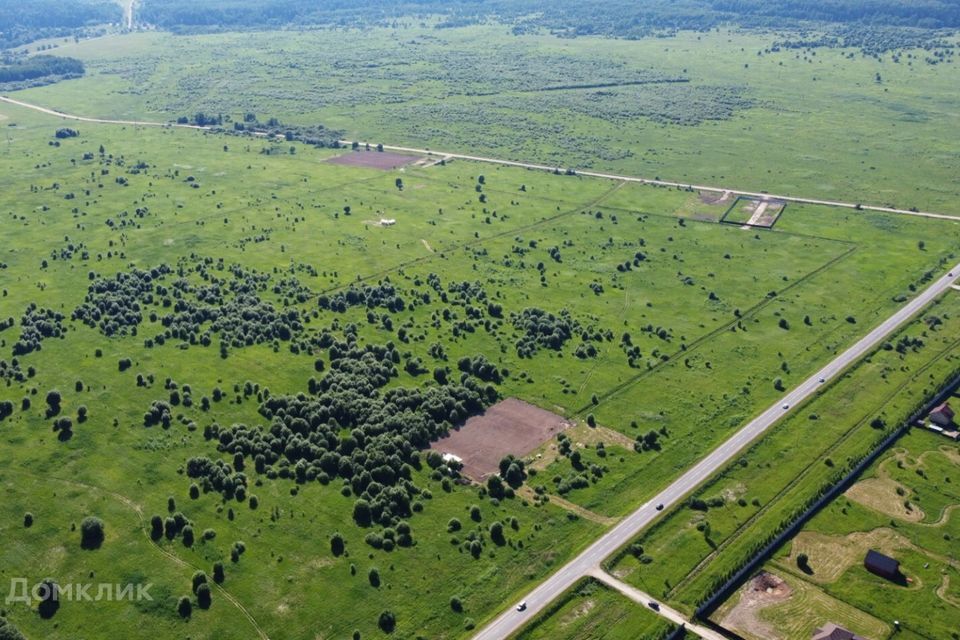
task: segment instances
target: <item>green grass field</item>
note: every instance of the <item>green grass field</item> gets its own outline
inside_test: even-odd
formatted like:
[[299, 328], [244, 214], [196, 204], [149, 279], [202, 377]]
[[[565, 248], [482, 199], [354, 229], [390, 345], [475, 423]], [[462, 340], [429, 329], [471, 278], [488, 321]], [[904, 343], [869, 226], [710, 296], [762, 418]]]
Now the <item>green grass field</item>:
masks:
[[[346, 131], [352, 137], [568, 166], [599, 168], [693, 183], [958, 212], [954, 180], [959, 161], [943, 132], [956, 129], [956, 64], [925, 65], [921, 49], [875, 59], [852, 49], [770, 49], [784, 34], [751, 30], [727, 30], [634, 40], [509, 35], [507, 27], [494, 25], [440, 30], [401, 22], [398, 29], [287, 31], [193, 36], [147, 33], [62, 44], [57, 53], [82, 58], [90, 70], [84, 79], [16, 93], [24, 100], [88, 115], [151, 118], [166, 121], [197, 112], [238, 116], [246, 111], [292, 123], [321, 124]], [[556, 87], [607, 85], [607, 87], [543, 91]]]
[[515, 640], [658, 640], [667, 636], [675, 627], [644, 608], [628, 600], [620, 594], [593, 580], [585, 580], [557, 601], [546, 615], [535, 621], [515, 636]]
[[[791, 204], [771, 232], [716, 223], [727, 207], [688, 191], [464, 162], [383, 172], [325, 162], [343, 150], [181, 129], [74, 123], [2, 103], [0, 110], [0, 217], [2, 224], [0, 327], [0, 398], [14, 408], [0, 423], [0, 481], [8, 498], [0, 504], [0, 580], [153, 583], [154, 602], [66, 602], [50, 621], [21, 604], [4, 611], [28, 637], [75, 638], [92, 629], [126, 637], [250, 638], [379, 637], [378, 616], [395, 613], [397, 638], [461, 638], [603, 533], [604, 523], [630, 512], [764, 408], [896, 309], [955, 256], [960, 222]], [[784, 52], [757, 56], [772, 34], [722, 32], [636, 41], [507, 36], [496, 26], [441, 31], [407, 26], [397, 30], [288, 32], [191, 36], [143, 33], [85, 41], [57, 49], [87, 61], [88, 77], [15, 94], [17, 98], [84, 115], [170, 119], [200, 111], [336, 126], [354, 137], [826, 197], [954, 211], [956, 158], [941, 131], [955, 119], [949, 89], [954, 67], [899, 66], [820, 50], [813, 61]], [[461, 359], [482, 355], [501, 375], [483, 379], [499, 397], [513, 396], [620, 434], [601, 457], [594, 445], [572, 445], [582, 463], [561, 455], [526, 484], [598, 515], [591, 521], [548, 501], [493, 500], [478, 486], [454, 483], [410, 454], [397, 482], [415, 495], [408, 521], [415, 544], [388, 551], [366, 544], [365, 535], [400, 525], [355, 525], [350, 477], [295, 479], [304, 450], [357, 440], [350, 425], [324, 414], [267, 414], [269, 400], [338, 396], [344, 389], [314, 389], [352, 366], [374, 371], [376, 356], [344, 358], [345, 345], [388, 346], [397, 372], [344, 405], [420, 390], [436, 393], [461, 379]], [[648, 558], [621, 558], [628, 580], [688, 608], [767, 526], [785, 516], [834, 470], [819, 462], [827, 455], [841, 466], [879, 435], [868, 423], [881, 412], [891, 417], [923, 395], [950, 363], [960, 303], [948, 295], [930, 313], [943, 321], [904, 330], [924, 346], [878, 353], [774, 431], [699, 494], [724, 501], [706, 513], [675, 510], [641, 539]], [[661, 632], [655, 617], [600, 589], [576, 595], [525, 637], [609, 637]], [[259, 472], [247, 457], [242, 496], [187, 476], [197, 455], [233, 466], [234, 424], [271, 437], [278, 462]], [[96, 285], [169, 266], [136, 301], [104, 306], [108, 319], [136, 311], [142, 318], [114, 333], [72, 317]], [[211, 573], [215, 561], [227, 565], [210, 607], [184, 619], [176, 612], [196, 570]], [[150, 538], [151, 517], [183, 513], [198, 534], [196, 543]], [[89, 514], [107, 523], [102, 548], [81, 551], [77, 526]], [[386, 289], [403, 303], [328, 305], [362, 291]], [[44, 412], [51, 389], [63, 395], [59, 416], [73, 419], [72, 438]], [[170, 403], [169, 427], [145, 426], [144, 413], [157, 401]], [[258, 343], [267, 308], [276, 326], [296, 316], [296, 328]], [[890, 120], [890, 89], [906, 114], [880, 136], [876, 123]], [[195, 305], [221, 295], [244, 308], [212, 301], [218, 317], [200, 317]], [[601, 82], [609, 96], [556, 85]], [[41, 341], [23, 324], [46, 312]], [[469, 412], [452, 402], [442, 408], [458, 422]], [[508, 523], [502, 543], [493, 542], [493, 523]], [[330, 537], [343, 536], [347, 552], [334, 554]], [[418, 417], [407, 412], [393, 424], [398, 431]], [[75, 128], [79, 137], [54, 138], [59, 127]], [[588, 599], [597, 613], [576, 614]]]

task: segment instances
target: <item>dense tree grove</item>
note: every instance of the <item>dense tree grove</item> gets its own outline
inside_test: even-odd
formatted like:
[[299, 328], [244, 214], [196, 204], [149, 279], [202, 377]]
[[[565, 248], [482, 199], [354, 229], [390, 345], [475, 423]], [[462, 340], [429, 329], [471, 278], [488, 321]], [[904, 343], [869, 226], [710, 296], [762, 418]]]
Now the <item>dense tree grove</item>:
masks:
[[[424, 495], [411, 481], [413, 468], [420, 466], [420, 450], [497, 399], [497, 391], [465, 371], [457, 382], [421, 388], [384, 388], [398, 373], [395, 362], [399, 357], [393, 344], [360, 346], [355, 334], [347, 333], [345, 339], [329, 346], [330, 368], [320, 380], [310, 380], [310, 395], [271, 396], [261, 404], [260, 413], [272, 422], [269, 428], [234, 425], [226, 429], [212, 424], [203, 435], [217, 442], [219, 451], [233, 456], [234, 464], [199, 456], [187, 461], [186, 476], [199, 481], [205, 490], [221, 492], [225, 497], [240, 499], [239, 492], [247, 490], [248, 476], [235, 464], [250, 459], [256, 472], [270, 478], [291, 479], [298, 483], [343, 481], [344, 495], [356, 496], [354, 518], [360, 526], [379, 525], [398, 528], [385, 533], [374, 546], [402, 546], [410, 542], [400, 520], [413, 514], [413, 502]], [[455, 474], [445, 465], [438, 465], [434, 474]]]
[[57, 312], [44, 308], [39, 308], [33, 302], [27, 309], [20, 322], [21, 332], [19, 339], [13, 346], [13, 356], [25, 355], [41, 349], [41, 343], [44, 339], [61, 337], [66, 333], [66, 329], [63, 325], [64, 316]]
[[318, 304], [321, 309], [343, 312], [352, 307], [363, 306], [369, 309], [383, 308], [395, 313], [403, 310], [406, 305], [396, 288], [388, 281], [375, 286], [364, 285], [360, 287], [352, 285], [345, 290], [336, 293], [330, 296], [321, 294], [318, 298]]
[[[219, 335], [222, 355], [226, 356], [228, 346], [236, 348], [268, 342], [287, 341], [303, 330], [299, 312], [293, 309], [279, 310], [271, 303], [263, 300], [260, 295], [268, 289], [269, 275], [235, 265], [228, 267], [221, 261], [206, 258], [191, 264], [185, 260], [174, 270], [165, 264], [148, 271], [134, 269], [111, 278], [98, 278], [92, 282], [85, 300], [73, 313], [73, 317], [92, 327], [98, 327], [105, 336], [135, 334], [148, 307], [159, 308], [150, 312], [151, 320], [159, 321], [164, 331], [144, 342], [149, 347], [163, 344], [168, 340], [178, 340], [185, 344], [209, 346]], [[298, 286], [295, 281], [284, 281], [288, 287]], [[174, 275], [177, 279], [167, 284]]]
[[521, 357], [532, 357], [541, 347], [558, 351], [562, 349], [566, 342], [576, 335], [580, 336], [584, 343], [577, 348], [576, 356], [583, 358], [594, 357], [597, 353], [596, 348], [588, 344], [593, 341], [600, 342], [614, 339], [611, 332], [601, 332], [591, 327], [585, 328], [577, 321], [573, 319], [568, 311], [563, 310], [557, 315], [535, 308], [529, 308], [518, 314], [511, 314], [511, 323], [523, 333], [516, 344], [517, 353]]
[[83, 63], [78, 59], [48, 55], [38, 55], [13, 61], [8, 64], [0, 64], [0, 83], [6, 84], [13, 83], [20, 83], [42, 79], [62, 79], [77, 78], [83, 75], [85, 70]]
[[161, 265], [149, 271], [134, 269], [128, 272], [121, 272], [111, 279], [99, 278], [91, 283], [84, 301], [72, 314], [73, 320], [79, 320], [90, 327], [97, 328], [106, 336], [127, 335], [142, 321], [141, 304], [151, 304], [154, 300], [154, 282], [173, 272], [169, 265]]
[[76, 34], [81, 27], [119, 21], [122, 11], [115, 2], [103, 0], [32, 0], [28, 2], [0, 2], [0, 48], [12, 48], [38, 39]]

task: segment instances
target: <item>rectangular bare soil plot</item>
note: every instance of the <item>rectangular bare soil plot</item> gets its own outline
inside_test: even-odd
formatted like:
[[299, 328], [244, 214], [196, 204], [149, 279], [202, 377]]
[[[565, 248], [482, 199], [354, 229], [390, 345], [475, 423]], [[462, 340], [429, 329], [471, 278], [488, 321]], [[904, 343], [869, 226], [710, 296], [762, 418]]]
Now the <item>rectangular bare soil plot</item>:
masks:
[[342, 165], [385, 170], [395, 169], [417, 161], [419, 157], [388, 152], [357, 150], [330, 158], [329, 162]]
[[480, 481], [492, 474], [499, 472], [499, 462], [510, 453], [519, 458], [527, 455], [572, 424], [565, 418], [517, 399], [509, 398], [489, 408], [484, 414], [471, 418], [461, 427], [433, 444], [432, 448], [442, 453], [455, 455], [462, 460], [464, 473], [473, 480]]

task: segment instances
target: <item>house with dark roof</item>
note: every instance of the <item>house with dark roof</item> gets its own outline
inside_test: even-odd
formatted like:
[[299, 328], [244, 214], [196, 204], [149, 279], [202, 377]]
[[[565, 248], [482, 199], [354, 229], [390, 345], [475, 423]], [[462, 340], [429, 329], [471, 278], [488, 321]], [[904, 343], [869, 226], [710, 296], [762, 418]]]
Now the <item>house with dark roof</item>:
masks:
[[881, 577], [891, 580], [896, 580], [900, 578], [900, 562], [877, 551], [870, 549], [865, 556], [864, 564], [865, 568], [872, 573]]
[[811, 640], [866, 640], [866, 639], [832, 623], [827, 623], [822, 627], [814, 631]]
[[932, 410], [928, 416], [929, 420], [935, 424], [945, 427], [952, 425], [955, 416], [955, 412], [950, 406], [948, 402], [944, 402]]

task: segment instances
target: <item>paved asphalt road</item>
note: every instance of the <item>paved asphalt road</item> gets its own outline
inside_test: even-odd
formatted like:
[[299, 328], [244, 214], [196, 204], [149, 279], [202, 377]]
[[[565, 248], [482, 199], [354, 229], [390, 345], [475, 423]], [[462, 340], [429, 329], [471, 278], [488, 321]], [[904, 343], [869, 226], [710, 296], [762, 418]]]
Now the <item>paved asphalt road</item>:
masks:
[[820, 380], [828, 381], [866, 355], [883, 340], [937, 297], [951, 289], [955, 274], [960, 275], [960, 263], [949, 272], [937, 280], [920, 294], [823, 368], [791, 391], [724, 442], [660, 493], [621, 521], [579, 555], [540, 584], [524, 598], [528, 607], [522, 612], [516, 611], [514, 602], [507, 610], [474, 636], [474, 640], [502, 640], [509, 637], [533, 618], [555, 599], [585, 576], [590, 574], [606, 559], [631, 540], [657, 517], [656, 505], [663, 504], [665, 510], [682, 500], [690, 492], [729, 462], [750, 443], [770, 428], [791, 409], [815, 393], [822, 384]]

